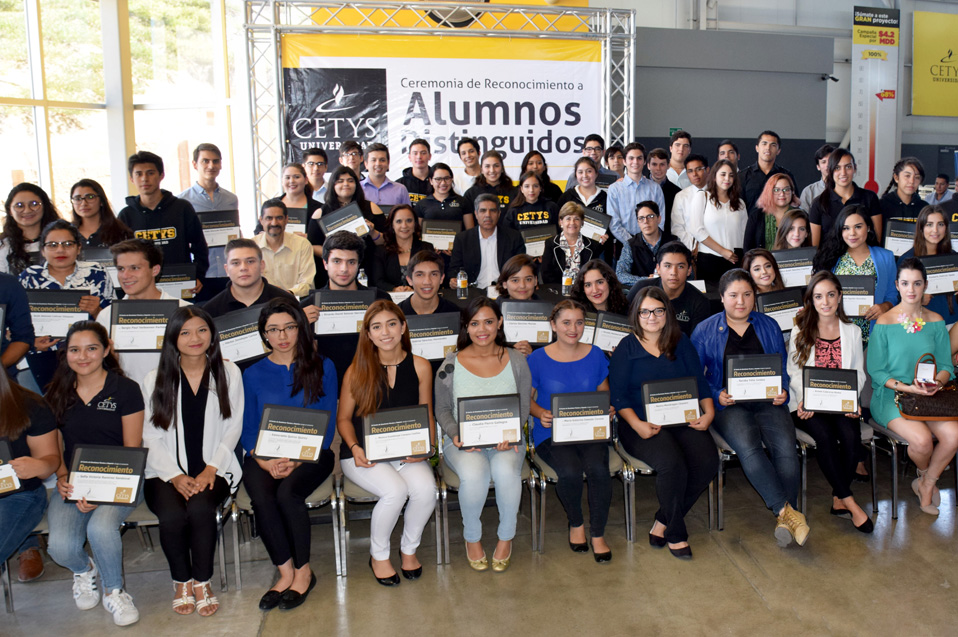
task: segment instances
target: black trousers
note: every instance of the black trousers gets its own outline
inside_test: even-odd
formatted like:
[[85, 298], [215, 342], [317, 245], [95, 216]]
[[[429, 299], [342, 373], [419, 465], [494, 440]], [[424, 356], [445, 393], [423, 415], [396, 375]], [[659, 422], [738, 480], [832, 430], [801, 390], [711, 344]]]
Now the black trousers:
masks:
[[687, 541], [688, 533], [684, 518], [718, 472], [718, 452], [710, 433], [683, 426], [662, 428], [658, 434], [644, 440], [626, 422], [619, 429], [620, 442], [629, 454], [651, 466], [656, 472], [656, 491], [660, 506], [654, 518], [666, 526], [665, 539], [672, 544]]
[[797, 412], [793, 412], [792, 417], [796, 426], [810, 435], [816, 442], [816, 459], [826, 479], [832, 488], [833, 496], [842, 499], [853, 495], [850, 487], [859, 459], [858, 448], [862, 446], [860, 442], [860, 426], [858, 418], [850, 418], [837, 414], [817, 413], [807, 420], [798, 419]]
[[155, 478], [145, 480], [144, 494], [148, 507], [159, 518], [160, 539], [162, 548], [169, 564], [173, 581], [183, 582], [193, 579], [199, 582], [209, 581], [213, 573], [217, 533], [215, 512], [230, 493], [229, 483], [222, 476], [217, 476], [211, 488], [186, 500], [171, 483]]
[[247, 456], [244, 463], [244, 483], [251, 499], [258, 530], [273, 564], [279, 566], [292, 559], [295, 568], [300, 568], [309, 562], [311, 543], [311, 530], [309, 516], [305, 501], [310, 494], [330, 476], [334, 466], [334, 453], [328, 449], [321, 452], [317, 463], [302, 463], [285, 478], [275, 479], [252, 458]]
[[736, 250], [740, 257], [736, 265], [723, 258], [715, 255], [703, 253], [701, 249], [696, 258], [696, 276], [700, 279], [702, 279], [709, 283], [717, 284], [722, 275], [726, 272], [734, 268], [741, 266], [741, 250]]
[[606, 442], [563, 445], [553, 445], [551, 438], [536, 446], [536, 453], [555, 470], [558, 477], [556, 493], [567, 514], [568, 522], [571, 527], [578, 527], [584, 524], [582, 508], [583, 474], [588, 482], [588, 493], [591, 537], [603, 537], [608, 518], [612, 493], [612, 481], [609, 470], [609, 446]]

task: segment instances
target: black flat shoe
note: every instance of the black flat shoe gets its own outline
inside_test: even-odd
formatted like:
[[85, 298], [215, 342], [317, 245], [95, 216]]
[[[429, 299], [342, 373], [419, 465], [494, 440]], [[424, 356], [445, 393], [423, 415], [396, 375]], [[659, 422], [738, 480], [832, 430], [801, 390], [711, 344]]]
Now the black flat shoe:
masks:
[[268, 590], [262, 597], [259, 603], [259, 609], [263, 611], [268, 611], [278, 606], [285, 591]]
[[574, 543], [570, 541], [569, 546], [572, 551], [578, 553], [584, 553], [588, 552], [589, 548], [587, 543]]
[[663, 548], [667, 546], [667, 542], [664, 537], [656, 536], [650, 532], [649, 535], [649, 543], [651, 547], [656, 548]]
[[856, 530], [862, 533], [868, 534], [872, 533], [874, 529], [874, 525], [872, 520], [869, 516], [861, 525], [855, 526]]
[[869, 483], [871, 480], [871, 474], [861, 474], [856, 472], [853, 478], [855, 482], [862, 483]]
[[686, 560], [691, 560], [693, 556], [690, 546], [674, 549], [670, 547], [669, 550], [671, 554], [675, 557], [679, 559]]
[[851, 512], [847, 509], [837, 509], [831, 506], [830, 511], [831, 515], [843, 518], [850, 519], [852, 518]]
[[611, 550], [603, 553], [596, 553], [593, 546], [593, 555], [595, 562], [600, 563], [606, 563], [612, 561], [612, 554]]
[[[370, 570], [373, 572], [375, 578], [379, 584], [389, 587], [399, 585], [401, 581], [398, 574], [395, 573], [391, 576], [383, 578], [377, 577], [373, 568], [372, 563], [372, 559], [370, 556], [369, 561]], [[421, 572], [421, 567], [419, 568], [420, 572]]]
[[311, 576], [311, 580], [309, 585], [305, 592], [301, 593], [295, 591], [290, 588], [283, 593], [278, 605], [281, 610], [289, 610], [297, 607], [301, 605], [305, 602], [307, 597], [318, 581], [314, 572]]
[[408, 580], [415, 580], [421, 577], [423, 571], [422, 566], [412, 570], [401, 569], [401, 572], [404, 578]]

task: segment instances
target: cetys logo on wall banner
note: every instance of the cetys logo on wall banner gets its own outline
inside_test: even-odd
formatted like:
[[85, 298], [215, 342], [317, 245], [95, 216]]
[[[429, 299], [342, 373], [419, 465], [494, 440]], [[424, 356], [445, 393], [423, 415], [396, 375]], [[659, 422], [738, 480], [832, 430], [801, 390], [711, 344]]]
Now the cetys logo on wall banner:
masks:
[[[432, 148], [432, 161], [459, 165], [457, 142], [465, 136], [478, 139], [482, 151], [494, 149], [504, 154], [506, 171], [516, 178], [522, 157], [532, 149], [544, 154], [552, 176], [562, 180], [580, 155], [585, 134], [602, 131], [602, 72], [600, 43], [588, 41], [410, 36], [290, 35], [283, 37], [286, 161], [300, 160], [304, 149], [318, 146], [328, 153], [330, 165], [336, 165], [340, 143], [353, 139], [364, 147], [377, 142], [386, 144], [392, 152], [390, 174], [397, 174], [408, 165], [408, 144], [417, 137], [428, 140]], [[342, 56], [342, 52], [369, 51], [376, 57]]]
[[912, 70], [912, 114], [917, 115], [958, 117], [958, 15], [915, 11], [914, 16], [913, 59]]

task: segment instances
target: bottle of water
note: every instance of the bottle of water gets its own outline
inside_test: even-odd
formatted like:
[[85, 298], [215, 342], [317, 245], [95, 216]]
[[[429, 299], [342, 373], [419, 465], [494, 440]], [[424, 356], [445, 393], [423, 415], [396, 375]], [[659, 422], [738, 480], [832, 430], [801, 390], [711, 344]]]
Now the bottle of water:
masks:
[[575, 277], [575, 271], [571, 268], [567, 268], [562, 275], [562, 295], [567, 297], [571, 295], [573, 285]]
[[464, 269], [460, 269], [457, 275], [457, 298], [464, 299], [468, 297], [468, 276]]
[[368, 287], [368, 279], [364, 269], [360, 268], [357, 278], [357, 282], [364, 287]]

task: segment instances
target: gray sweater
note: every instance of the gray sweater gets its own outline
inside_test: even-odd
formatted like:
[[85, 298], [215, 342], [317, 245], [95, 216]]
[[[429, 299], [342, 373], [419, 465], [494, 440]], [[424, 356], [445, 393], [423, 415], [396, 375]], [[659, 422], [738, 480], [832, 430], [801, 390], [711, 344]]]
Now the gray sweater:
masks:
[[[435, 415], [437, 422], [447, 436], [451, 439], [459, 435], [458, 412], [457, 402], [453, 388], [453, 378], [457, 353], [453, 353], [446, 357], [439, 369], [435, 382]], [[506, 348], [515, 380], [520, 403], [520, 419], [523, 426], [527, 421], [529, 417], [531, 395], [531, 373], [525, 355], [512, 348]]]

